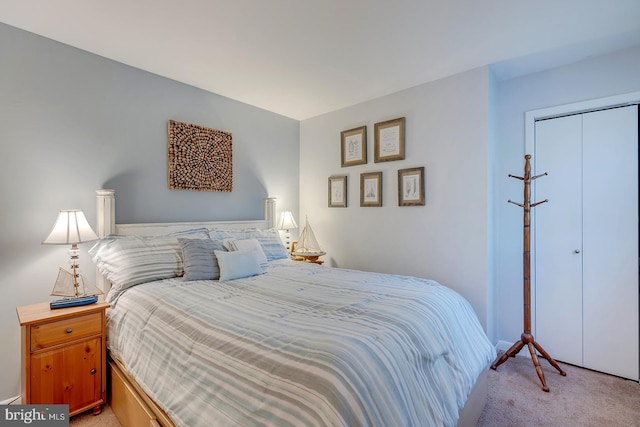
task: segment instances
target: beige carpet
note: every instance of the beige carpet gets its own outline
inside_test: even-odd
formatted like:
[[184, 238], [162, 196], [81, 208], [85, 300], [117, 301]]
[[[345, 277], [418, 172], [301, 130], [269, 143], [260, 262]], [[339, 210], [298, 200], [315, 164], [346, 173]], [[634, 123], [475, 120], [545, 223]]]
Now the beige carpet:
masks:
[[640, 385], [636, 382], [564, 364], [559, 364], [567, 373], [566, 377], [561, 376], [544, 358], [540, 360], [550, 392], [542, 391], [534, 366], [528, 357], [518, 356], [507, 360], [494, 371], [490, 369], [488, 378], [489, 388], [487, 404], [476, 427], [522, 427], [526, 426], [581, 427], [640, 427]]
[[109, 406], [105, 405], [101, 414], [94, 416], [91, 410], [70, 418], [70, 426], [81, 427], [120, 427], [120, 424], [117, 418]]
[[[490, 370], [488, 378], [488, 400], [477, 427], [602, 427], [640, 427], [640, 387], [638, 383], [572, 366], [561, 364], [568, 376], [563, 377], [542, 358], [541, 362], [550, 391], [546, 393], [541, 390], [540, 383], [530, 359], [523, 357], [509, 358], [497, 371]], [[120, 427], [117, 419], [109, 406], [105, 406], [101, 415], [93, 416], [90, 411], [71, 418], [70, 426], [79, 427]]]

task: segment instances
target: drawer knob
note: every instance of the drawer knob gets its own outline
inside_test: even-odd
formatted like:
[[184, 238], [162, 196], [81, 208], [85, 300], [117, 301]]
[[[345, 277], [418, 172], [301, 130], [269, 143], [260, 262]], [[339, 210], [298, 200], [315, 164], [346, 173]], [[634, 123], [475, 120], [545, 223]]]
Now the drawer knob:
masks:
[[72, 328], [68, 328], [66, 331], [67, 334], [71, 334], [73, 332]]
[[95, 374], [97, 372], [95, 368], [93, 368], [90, 372], [91, 374]]

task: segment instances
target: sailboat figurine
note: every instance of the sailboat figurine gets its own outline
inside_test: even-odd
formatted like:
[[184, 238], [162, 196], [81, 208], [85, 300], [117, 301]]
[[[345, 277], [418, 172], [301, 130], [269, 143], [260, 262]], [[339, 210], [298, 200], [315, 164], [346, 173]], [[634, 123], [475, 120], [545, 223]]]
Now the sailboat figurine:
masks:
[[292, 251], [292, 255], [298, 259], [310, 262], [321, 263], [318, 259], [321, 256], [327, 254], [321, 248], [314, 234], [307, 217], [306, 218], [305, 226], [300, 234], [299, 239], [295, 247]]
[[51, 295], [66, 297], [61, 299], [55, 300], [50, 302], [50, 309], [87, 305], [95, 303], [102, 292], [96, 287], [92, 285], [81, 275], [77, 274], [77, 270], [73, 267], [74, 273], [68, 271], [60, 267], [58, 275], [53, 289]]

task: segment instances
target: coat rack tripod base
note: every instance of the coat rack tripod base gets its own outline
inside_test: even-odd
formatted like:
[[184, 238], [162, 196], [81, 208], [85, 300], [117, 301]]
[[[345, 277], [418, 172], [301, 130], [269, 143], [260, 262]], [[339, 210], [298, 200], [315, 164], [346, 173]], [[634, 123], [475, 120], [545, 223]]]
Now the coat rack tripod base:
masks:
[[524, 331], [521, 336], [521, 339], [513, 345], [491, 365], [491, 369], [496, 370], [499, 365], [503, 363], [510, 357], [515, 357], [522, 349], [526, 343], [529, 350], [534, 367], [541, 382], [543, 391], [548, 392], [549, 388], [546, 383], [544, 374], [537, 355], [536, 350], [555, 368], [559, 371], [560, 375], [566, 376], [566, 372], [563, 371], [555, 360], [544, 350], [540, 344], [536, 342], [534, 337], [531, 333], [530, 284], [530, 209], [549, 200], [545, 200], [532, 204], [530, 202], [530, 185], [531, 181], [543, 176], [547, 175], [547, 173], [531, 177], [531, 170], [530, 163], [531, 155], [527, 154], [525, 158], [524, 176], [522, 177], [511, 175], [508, 176], [514, 178], [524, 181], [524, 203], [521, 204], [508, 200], [508, 202], [516, 205], [522, 207], [524, 211], [523, 242], [524, 249], [523, 254], [523, 293]]
[[545, 377], [536, 353], [536, 350], [555, 368], [559, 371], [560, 375], [566, 376], [566, 372], [562, 370], [556, 361], [544, 350], [540, 344], [535, 341], [533, 335], [529, 334], [523, 333], [520, 340], [518, 341], [511, 347], [491, 365], [491, 369], [496, 370], [498, 366], [506, 361], [510, 357], [514, 357], [521, 351], [525, 344], [527, 345], [537, 374], [541, 382], [543, 391], [549, 392], [549, 388], [546, 383]]

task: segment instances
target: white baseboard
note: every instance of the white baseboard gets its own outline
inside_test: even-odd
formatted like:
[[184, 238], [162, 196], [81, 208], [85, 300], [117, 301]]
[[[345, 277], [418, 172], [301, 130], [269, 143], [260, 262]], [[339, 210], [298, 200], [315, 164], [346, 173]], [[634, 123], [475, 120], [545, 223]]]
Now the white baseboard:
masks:
[[22, 398], [21, 400], [21, 395], [18, 395], [0, 402], [0, 405], [19, 404], [21, 404]]

